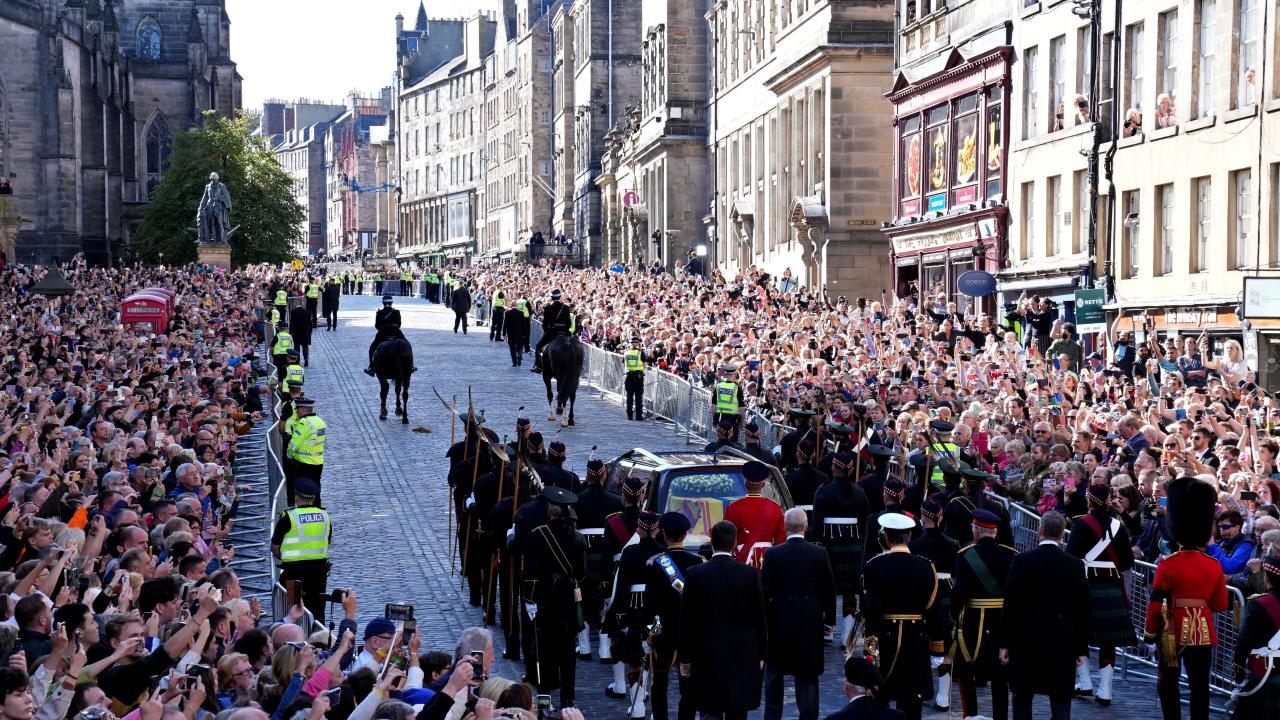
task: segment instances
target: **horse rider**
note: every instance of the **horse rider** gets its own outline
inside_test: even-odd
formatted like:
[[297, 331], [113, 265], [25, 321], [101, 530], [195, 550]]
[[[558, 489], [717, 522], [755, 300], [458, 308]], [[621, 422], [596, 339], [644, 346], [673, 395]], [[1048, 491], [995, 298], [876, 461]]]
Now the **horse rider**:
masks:
[[535, 363], [530, 372], [542, 373], [542, 352], [545, 346], [559, 336], [566, 336], [570, 333], [573, 322], [572, 314], [569, 307], [561, 301], [561, 290], [553, 289], [550, 295], [552, 301], [543, 309], [543, 335], [536, 346], [534, 355]]
[[392, 307], [393, 301], [393, 296], [389, 294], [384, 294], [382, 299], [383, 307], [375, 314], [375, 327], [377, 333], [368, 350], [369, 363], [364, 372], [370, 376], [374, 376], [373, 363], [373, 356], [377, 346], [387, 339], [395, 337], [404, 338], [401, 328], [402, 322], [400, 311]]

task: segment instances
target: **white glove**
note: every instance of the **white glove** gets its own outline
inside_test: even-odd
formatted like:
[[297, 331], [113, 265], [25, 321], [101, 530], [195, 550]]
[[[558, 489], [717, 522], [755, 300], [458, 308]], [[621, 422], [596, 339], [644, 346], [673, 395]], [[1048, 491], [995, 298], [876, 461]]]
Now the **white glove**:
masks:
[[930, 659], [930, 663], [931, 669], [935, 670], [943, 664], [945, 658], [942, 656], [932, 656]]
[[536, 603], [525, 602], [525, 608], [528, 615], [531, 620], [535, 619], [537, 613], [538, 607]]
[[466, 509], [471, 510], [476, 504], [475, 500], [474, 495], [471, 495], [466, 498], [465, 505]]

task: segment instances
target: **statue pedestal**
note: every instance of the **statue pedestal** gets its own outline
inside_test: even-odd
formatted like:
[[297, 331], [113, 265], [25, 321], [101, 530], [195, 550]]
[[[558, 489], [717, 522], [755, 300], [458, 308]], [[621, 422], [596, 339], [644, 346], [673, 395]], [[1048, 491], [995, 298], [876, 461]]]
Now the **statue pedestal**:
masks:
[[198, 255], [197, 259], [200, 264], [221, 268], [228, 271], [231, 269], [231, 250], [229, 245], [211, 244], [199, 244], [197, 249]]

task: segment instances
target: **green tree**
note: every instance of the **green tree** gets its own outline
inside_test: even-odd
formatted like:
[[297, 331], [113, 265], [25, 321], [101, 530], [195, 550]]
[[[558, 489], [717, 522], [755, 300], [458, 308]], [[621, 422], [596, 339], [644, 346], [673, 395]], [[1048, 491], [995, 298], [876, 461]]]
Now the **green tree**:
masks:
[[177, 136], [168, 167], [145, 210], [143, 219], [132, 241], [133, 252], [144, 261], [159, 262], [161, 252], [165, 263], [184, 263], [196, 260], [196, 213], [209, 174], [216, 171], [232, 196], [231, 228], [237, 228], [230, 241], [234, 265], [283, 262], [292, 258], [305, 212], [292, 195], [293, 178], [280, 166], [263, 138], [252, 136], [249, 119], [243, 115], [228, 119], [206, 111], [203, 126]]

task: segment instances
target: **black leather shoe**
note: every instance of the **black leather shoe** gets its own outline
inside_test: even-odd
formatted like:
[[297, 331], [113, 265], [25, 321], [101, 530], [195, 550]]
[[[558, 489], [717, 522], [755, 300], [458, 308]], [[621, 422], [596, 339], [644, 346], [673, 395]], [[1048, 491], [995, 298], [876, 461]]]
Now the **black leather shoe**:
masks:
[[607, 685], [604, 691], [606, 695], [611, 698], [622, 699], [627, 697], [627, 692], [620, 692], [613, 690], [611, 686]]

